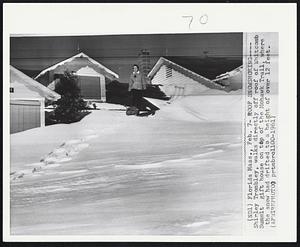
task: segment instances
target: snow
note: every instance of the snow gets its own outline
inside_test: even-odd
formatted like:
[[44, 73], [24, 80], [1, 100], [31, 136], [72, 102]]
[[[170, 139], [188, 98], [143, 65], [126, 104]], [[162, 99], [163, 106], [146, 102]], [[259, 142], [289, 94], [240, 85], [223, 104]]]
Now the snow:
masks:
[[209, 224], [211, 222], [205, 221], [201, 222], [196, 222], [189, 224], [185, 225], [185, 227], [197, 227]]
[[[208, 122], [212, 121], [225, 122], [237, 122], [241, 121], [242, 115], [242, 99], [241, 90], [235, 91], [232, 93], [227, 93], [222, 91], [216, 90], [209, 90], [209, 94], [198, 96], [178, 97], [174, 99], [171, 99], [171, 103], [154, 99], [145, 98], [155, 105], [163, 108], [157, 113], [163, 117], [166, 116], [175, 120], [186, 121], [204, 121]], [[214, 91], [219, 91], [218, 94]]]
[[122, 105], [113, 104], [109, 103], [102, 103], [90, 101], [88, 101], [89, 106], [92, 110], [94, 108], [93, 105], [94, 104], [96, 105], [96, 109], [105, 110], [122, 110], [120, 111], [124, 110], [125, 112], [126, 108], [126, 107]]
[[156, 64], [154, 66], [148, 74], [148, 77], [152, 77], [159, 69], [164, 63], [171, 64], [175, 65], [176, 67], [180, 67], [181, 69], [186, 71], [187, 72], [196, 76], [197, 76], [203, 80], [207, 81], [209, 83], [213, 83], [209, 79], [202, 76], [194, 72], [179, 65], [163, 57], [160, 57]]
[[243, 70], [243, 66], [242, 65], [233, 70], [219, 75], [219, 77], [218, 75], [214, 81], [222, 80], [225, 79], [236, 76], [236, 75], [241, 74], [242, 74]]
[[[242, 210], [241, 122], [236, 115], [235, 122], [221, 113], [221, 109], [233, 117], [237, 108], [231, 104], [241, 105], [234, 95], [224, 97], [212, 95], [207, 96], [183, 97], [174, 100], [170, 103], [154, 100], [162, 108], [153, 116], [145, 117], [127, 116], [123, 110], [109, 110], [111, 106], [104, 104], [104, 110], [96, 110], [77, 123], [53, 125], [29, 130], [11, 135], [11, 234], [22, 235], [93, 235], [208, 235], [241, 234]], [[219, 104], [213, 102], [220, 98]], [[224, 102], [231, 103], [223, 106]]]
[[217, 78], [212, 81], [220, 83], [224, 85], [229, 86], [233, 90], [237, 89], [242, 88], [242, 79], [243, 71], [243, 67], [242, 65], [237, 68], [233, 70], [220, 75], [216, 77]]
[[98, 66], [104, 70], [108, 73], [112, 75], [117, 78], [119, 78], [119, 76], [115, 73], [104, 66], [95, 60], [86, 55], [85, 53], [81, 52], [71, 57], [56, 64], [50, 67], [45, 69], [38, 74], [35, 78], [36, 79], [40, 77], [42, 75], [49, 71], [53, 70], [59, 66], [72, 61], [76, 58], [80, 57], [84, 57], [86, 58], [92, 63]]
[[10, 66], [10, 81], [11, 85], [14, 89], [14, 93], [10, 93], [10, 97], [13, 98], [45, 98], [51, 100], [56, 100], [60, 98], [60, 95], [39, 83], [23, 73], [12, 66]]

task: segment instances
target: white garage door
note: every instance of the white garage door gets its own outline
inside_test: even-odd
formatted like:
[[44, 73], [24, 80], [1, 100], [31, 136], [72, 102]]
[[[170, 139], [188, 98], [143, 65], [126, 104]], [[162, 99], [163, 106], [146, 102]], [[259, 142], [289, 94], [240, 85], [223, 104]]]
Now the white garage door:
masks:
[[10, 103], [10, 133], [14, 133], [42, 126], [41, 119], [41, 101], [37, 100], [11, 100]]

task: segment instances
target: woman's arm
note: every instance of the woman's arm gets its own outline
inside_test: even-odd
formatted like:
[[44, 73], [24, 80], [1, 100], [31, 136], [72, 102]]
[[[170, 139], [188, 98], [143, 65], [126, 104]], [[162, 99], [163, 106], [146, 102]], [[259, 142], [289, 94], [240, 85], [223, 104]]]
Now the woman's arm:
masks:
[[133, 84], [134, 83], [130, 75], [128, 90], [130, 92], [131, 91]]
[[141, 80], [142, 84], [142, 86], [143, 90], [147, 89], [147, 83], [148, 85], [147, 80], [142, 74]]

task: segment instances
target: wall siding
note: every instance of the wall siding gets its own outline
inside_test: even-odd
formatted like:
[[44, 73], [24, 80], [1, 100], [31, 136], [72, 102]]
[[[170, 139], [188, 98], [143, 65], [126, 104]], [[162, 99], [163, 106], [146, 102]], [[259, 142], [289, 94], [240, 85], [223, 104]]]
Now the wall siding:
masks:
[[166, 75], [167, 66], [163, 65], [156, 74], [152, 80], [152, 84], [159, 84], [163, 85], [161, 88], [167, 96], [173, 96], [200, 95], [202, 94], [209, 89], [209, 88], [194, 80], [180, 73], [173, 69], [172, 70], [172, 76], [167, 78]]
[[101, 96], [101, 100], [104, 102], [106, 102], [106, 88], [105, 77], [104, 75], [100, 75], [100, 82]]
[[14, 100], [10, 102], [10, 133], [15, 133], [26, 130], [42, 126], [41, 117], [41, 102], [37, 100], [27, 101], [18, 100]]

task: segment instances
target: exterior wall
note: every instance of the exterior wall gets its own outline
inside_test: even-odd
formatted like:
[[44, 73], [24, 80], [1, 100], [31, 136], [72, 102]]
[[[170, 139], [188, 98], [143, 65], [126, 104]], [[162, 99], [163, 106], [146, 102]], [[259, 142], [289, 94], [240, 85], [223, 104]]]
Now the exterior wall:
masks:
[[167, 78], [166, 76], [166, 72], [167, 66], [163, 65], [156, 74], [152, 80], [152, 84], [162, 84], [161, 88], [167, 96], [179, 96], [194, 95], [198, 95], [203, 93], [209, 89], [209, 88], [194, 80], [180, 73], [173, 69], [172, 70], [172, 74], [171, 76]]
[[43, 126], [45, 125], [44, 114], [44, 102], [43, 100], [33, 99], [11, 99], [10, 102], [10, 132], [11, 134], [30, 129]]
[[100, 80], [101, 96], [101, 100], [104, 102], [106, 102], [106, 89], [105, 76], [101, 75], [100, 76]]

